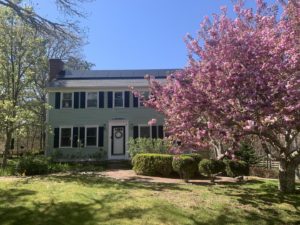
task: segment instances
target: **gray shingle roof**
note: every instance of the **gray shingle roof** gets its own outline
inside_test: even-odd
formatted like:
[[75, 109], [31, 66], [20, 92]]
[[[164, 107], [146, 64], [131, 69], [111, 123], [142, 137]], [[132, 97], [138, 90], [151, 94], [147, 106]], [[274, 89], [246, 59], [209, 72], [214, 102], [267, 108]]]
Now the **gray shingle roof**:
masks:
[[149, 70], [103, 70], [71, 71], [66, 71], [58, 76], [58, 80], [71, 79], [84, 79], [82, 80], [89, 79], [144, 79], [144, 76], [148, 74], [156, 77], [157, 78], [166, 78], [166, 76], [177, 70], [173, 69], [151, 69]]
[[48, 88], [65, 88], [92, 87], [117, 87], [140, 86], [147, 86], [148, 82], [144, 79], [145, 75], [149, 75], [153, 76], [157, 79], [164, 79], [170, 74], [178, 70], [176, 69], [152, 69], [148, 70], [101, 70], [79, 71], [65, 71], [58, 75], [57, 79], [54, 80], [48, 83]]

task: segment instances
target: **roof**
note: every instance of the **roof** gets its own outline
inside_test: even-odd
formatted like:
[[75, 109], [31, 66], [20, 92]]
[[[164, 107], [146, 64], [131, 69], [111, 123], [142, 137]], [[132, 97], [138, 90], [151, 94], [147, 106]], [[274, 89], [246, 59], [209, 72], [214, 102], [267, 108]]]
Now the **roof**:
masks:
[[149, 85], [145, 79], [144, 80], [145, 75], [150, 75], [155, 77], [155, 79], [164, 79], [170, 74], [178, 70], [176, 69], [150, 69], [146, 70], [98, 70], [76, 71], [64, 71], [58, 75], [56, 79], [48, 83], [48, 88], [63, 88], [94, 87], [126, 87], [131, 86], [141, 87]]

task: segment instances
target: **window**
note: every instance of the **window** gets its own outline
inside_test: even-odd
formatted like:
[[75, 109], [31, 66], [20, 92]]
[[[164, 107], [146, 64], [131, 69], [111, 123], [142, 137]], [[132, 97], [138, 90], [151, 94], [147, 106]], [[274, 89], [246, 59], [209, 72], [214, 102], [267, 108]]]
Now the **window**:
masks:
[[124, 92], [114, 92], [114, 107], [124, 107]]
[[139, 137], [142, 138], [151, 138], [150, 126], [140, 126], [139, 129]]
[[97, 146], [97, 127], [87, 127], [86, 130], [86, 146], [92, 147]]
[[89, 108], [93, 108], [97, 107], [98, 101], [98, 93], [96, 92], [88, 92], [87, 95], [87, 107]]
[[72, 108], [72, 105], [73, 93], [62, 93], [62, 108]]
[[72, 128], [61, 128], [60, 137], [60, 147], [71, 147], [72, 145]]
[[142, 101], [140, 98], [139, 101], [139, 106], [142, 107], [144, 106], [143, 101], [144, 100], [149, 100], [147, 99], [149, 99], [149, 93], [150, 92], [146, 91], [142, 93], [142, 99], [143, 99]]

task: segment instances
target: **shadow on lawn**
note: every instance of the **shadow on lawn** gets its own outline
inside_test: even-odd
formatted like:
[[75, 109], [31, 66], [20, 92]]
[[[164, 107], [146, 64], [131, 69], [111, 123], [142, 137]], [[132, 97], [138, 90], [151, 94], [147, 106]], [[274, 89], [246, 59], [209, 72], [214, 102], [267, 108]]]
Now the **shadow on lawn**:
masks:
[[64, 175], [50, 176], [40, 177], [40, 179], [44, 179], [52, 181], [61, 182], [75, 182], [82, 185], [94, 186], [98, 186], [102, 188], [109, 188], [113, 187], [118, 190], [135, 189], [143, 189], [156, 191], [171, 190], [188, 190], [183, 186], [178, 184], [164, 183], [157, 183], [151, 182], [146, 179], [140, 180], [135, 180], [123, 181], [92, 174], [67, 174], [69, 175]]

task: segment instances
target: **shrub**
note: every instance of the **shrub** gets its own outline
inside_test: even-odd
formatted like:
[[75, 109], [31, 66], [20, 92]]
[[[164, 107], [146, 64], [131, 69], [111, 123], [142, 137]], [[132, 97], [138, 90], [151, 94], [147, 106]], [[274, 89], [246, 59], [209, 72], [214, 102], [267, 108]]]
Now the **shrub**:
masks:
[[233, 161], [235, 160], [224, 160], [224, 161], [226, 165], [226, 172], [227, 176], [234, 177], [238, 176], [247, 175], [249, 174], [249, 167], [247, 163], [241, 160]]
[[[193, 157], [186, 155], [181, 155], [177, 156], [174, 156], [173, 159], [172, 164], [173, 170], [179, 174], [180, 178], [184, 179], [186, 181], [194, 176], [197, 171], [197, 162]], [[195, 158], [199, 159], [196, 157], [195, 157]]]
[[69, 164], [65, 163], [57, 163], [51, 162], [53, 163], [49, 163], [48, 166], [48, 172], [50, 173], [54, 173], [65, 172], [70, 171], [70, 167]]
[[195, 153], [192, 153], [188, 154], [182, 154], [182, 156], [187, 156], [192, 157], [195, 161], [197, 165], [198, 167], [198, 165], [203, 158], [201, 154]]
[[137, 154], [140, 153], [158, 153], [163, 154], [168, 152], [168, 150], [171, 146], [171, 145], [170, 141], [162, 139], [139, 138], [136, 139], [130, 138], [128, 142], [128, 149], [129, 153], [132, 158]]
[[20, 158], [19, 162], [16, 165], [16, 173], [20, 175], [36, 175], [47, 174], [48, 172], [48, 163], [49, 163], [47, 158], [42, 156], [26, 156], [21, 158]]
[[272, 168], [256, 167], [250, 167], [249, 170], [249, 175], [252, 176], [256, 176], [266, 178], [272, 178], [277, 179], [279, 175], [279, 171], [277, 167], [277, 169], [274, 168], [270, 169]]
[[147, 175], [151, 175], [149, 176], [156, 175], [168, 176], [171, 174], [172, 170], [172, 161], [173, 157], [172, 155], [162, 154], [145, 153], [141, 154], [136, 154], [132, 160], [133, 166], [133, 170], [137, 173], [135, 174]]
[[256, 164], [258, 162], [258, 158], [254, 149], [253, 148], [253, 147], [246, 143], [242, 143], [238, 151], [235, 152], [235, 154], [240, 160], [244, 161], [250, 165]]
[[210, 177], [212, 177], [212, 175], [222, 172], [223, 173], [225, 169], [225, 164], [224, 162], [220, 160], [208, 159], [204, 159], [200, 161], [199, 166], [199, 171], [200, 173]]

